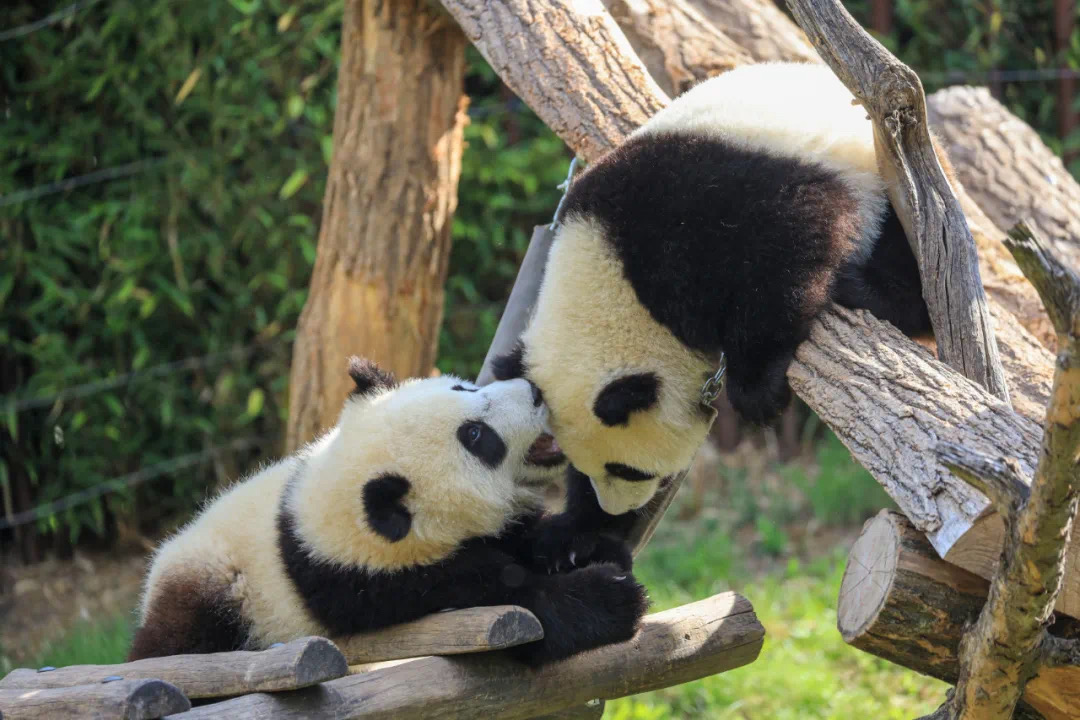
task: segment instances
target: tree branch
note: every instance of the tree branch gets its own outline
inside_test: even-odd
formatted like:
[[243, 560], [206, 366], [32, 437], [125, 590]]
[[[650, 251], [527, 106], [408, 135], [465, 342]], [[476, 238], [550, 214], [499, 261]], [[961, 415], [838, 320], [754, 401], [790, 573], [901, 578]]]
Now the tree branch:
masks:
[[[990, 720], [1011, 718], [1028, 681], [1038, 673], [1046, 651], [1045, 633], [1065, 572], [1065, 556], [1078, 503], [1077, 453], [1080, 448], [1080, 305], [1080, 278], [1051, 253], [1027, 225], [1020, 223], [1010, 231], [1005, 244], [1040, 295], [1058, 334], [1058, 360], [1051, 400], [1047, 413], [1041, 451], [1028, 500], [1009, 527], [1000, 568], [991, 583], [989, 598], [972, 630], [967, 633], [961, 645], [961, 672], [955, 693], [946, 704], [948, 718]], [[1060, 662], [1065, 652], [1053, 653], [1054, 662]]]
[[887, 181], [891, 199], [919, 260], [923, 289], [934, 328], [939, 358], [1007, 402], [1009, 395], [982, 286], [974, 242], [965, 219], [939, 161], [929, 133], [924, 93], [918, 76], [869, 35], [836, 0], [788, 0], [790, 10], [824, 60], [866, 108], [873, 121], [880, 165]]
[[1013, 458], [1003, 457], [995, 458], [952, 443], [939, 443], [935, 450], [940, 461], [955, 475], [984, 494], [990, 499], [999, 515], [1008, 520], [1012, 520], [1030, 495], [1030, 479], [1026, 478], [1018, 461]]

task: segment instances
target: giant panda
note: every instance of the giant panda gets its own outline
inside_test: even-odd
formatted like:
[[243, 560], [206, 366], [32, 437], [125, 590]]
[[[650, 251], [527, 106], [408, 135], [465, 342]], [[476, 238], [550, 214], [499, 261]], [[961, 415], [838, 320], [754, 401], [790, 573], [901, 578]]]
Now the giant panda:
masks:
[[610, 538], [593, 537], [559, 573], [532, 553], [531, 538], [551, 533], [525, 464], [545, 434], [548, 413], [535, 386], [521, 379], [481, 387], [451, 376], [400, 382], [370, 362], [353, 359], [349, 371], [356, 384], [333, 430], [296, 454], [267, 467], [223, 493], [155, 553], [148, 572], [129, 658], [260, 648], [310, 634], [333, 638], [348, 655], [350, 643], [364, 643], [361, 633], [450, 608], [516, 603], [534, 612], [544, 629], [544, 639], [510, 651], [527, 665], [537, 665], [632, 636], [647, 606], [645, 591], [629, 571], [631, 560], [625, 544]]
[[[620, 516], [645, 506], [662, 482], [688, 466], [715, 418], [715, 410], [702, 399], [703, 384], [717, 372], [724, 353], [728, 399], [742, 419], [759, 424], [773, 419], [791, 399], [785, 373], [814, 319], [832, 303], [866, 309], [913, 337], [932, 333], [917, 264], [879, 172], [871, 122], [851, 94], [825, 64], [767, 63], [740, 67], [701, 83], [671, 103], [571, 183], [534, 309], [515, 349], [493, 362], [497, 379], [526, 377], [540, 387], [551, 413], [554, 436], [570, 464], [569, 507], [596, 502], [607, 515]], [[955, 182], [944, 154], [937, 153], [950, 181]]]

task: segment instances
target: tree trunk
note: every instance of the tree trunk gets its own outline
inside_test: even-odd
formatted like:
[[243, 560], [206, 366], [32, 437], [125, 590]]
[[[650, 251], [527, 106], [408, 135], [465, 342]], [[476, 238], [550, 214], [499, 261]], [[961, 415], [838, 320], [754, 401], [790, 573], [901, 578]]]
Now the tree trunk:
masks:
[[[851, 550], [837, 602], [838, 628], [847, 643], [866, 652], [949, 683], [955, 683], [959, 675], [958, 648], [965, 629], [976, 621], [986, 600], [989, 587], [988, 581], [941, 560], [923, 535], [901, 514], [884, 510], [867, 522]], [[1075, 717], [1080, 703], [1080, 667], [1045, 668], [1028, 683], [1023, 700], [1049, 720], [1067, 720]]]
[[322, 225], [309, 296], [298, 324], [290, 378], [290, 412], [286, 442], [290, 452], [334, 424], [350, 385], [345, 363], [349, 354], [365, 355], [401, 376], [428, 375], [434, 363], [441, 313], [466, 118], [463, 93], [465, 38], [451, 20], [424, 0], [349, 0], [345, 7], [334, 133], [334, 152], [325, 193]]
[[774, 61], [821, 62], [820, 58], [803, 31], [784, 14], [772, 0], [689, 0], [710, 22], [748, 52], [756, 61], [763, 62]]
[[1064, 166], [1060, 158], [1043, 143], [1036, 132], [991, 96], [985, 88], [958, 86], [939, 91], [928, 98], [928, 111], [935, 130], [944, 142], [963, 186], [999, 228], [1008, 228], [1023, 218], [1064, 258], [1074, 267], [1080, 268], [1080, 186]]

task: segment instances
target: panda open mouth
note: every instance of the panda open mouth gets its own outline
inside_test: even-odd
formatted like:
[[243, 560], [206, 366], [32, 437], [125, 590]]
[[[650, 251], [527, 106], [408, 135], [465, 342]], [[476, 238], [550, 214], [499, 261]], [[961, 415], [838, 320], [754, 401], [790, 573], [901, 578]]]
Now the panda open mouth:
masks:
[[549, 434], [545, 434], [539, 436], [530, 447], [526, 454], [525, 459], [526, 464], [543, 467], [553, 467], [565, 463], [565, 456], [555, 439]]

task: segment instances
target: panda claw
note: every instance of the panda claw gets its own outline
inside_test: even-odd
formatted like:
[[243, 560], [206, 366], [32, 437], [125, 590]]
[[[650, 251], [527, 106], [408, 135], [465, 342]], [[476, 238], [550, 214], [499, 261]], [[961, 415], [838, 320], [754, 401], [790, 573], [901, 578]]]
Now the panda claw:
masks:
[[569, 561], [571, 565], [572, 566], [576, 567], [576, 554], [573, 550], [569, 554]]
[[612, 579], [617, 582], [620, 582], [626, 580], [627, 576], [626, 575], [622, 575], [620, 576], [616, 576]]

